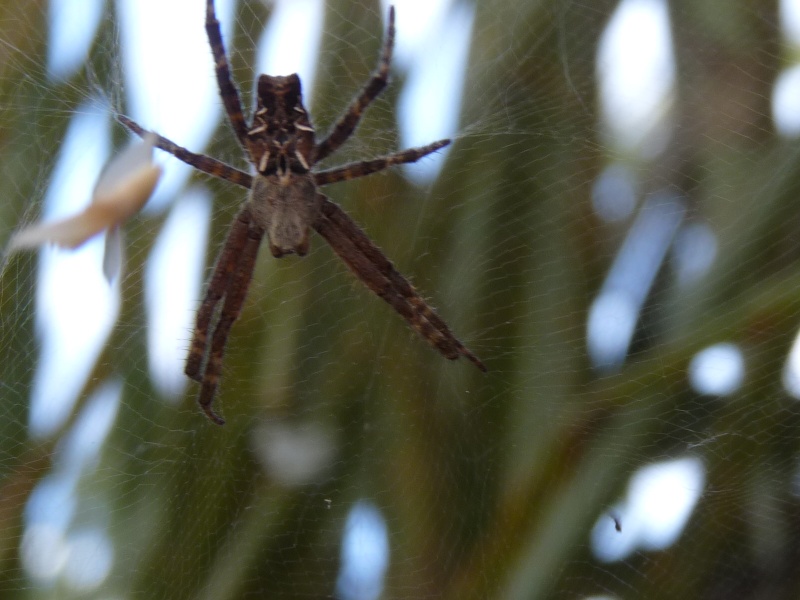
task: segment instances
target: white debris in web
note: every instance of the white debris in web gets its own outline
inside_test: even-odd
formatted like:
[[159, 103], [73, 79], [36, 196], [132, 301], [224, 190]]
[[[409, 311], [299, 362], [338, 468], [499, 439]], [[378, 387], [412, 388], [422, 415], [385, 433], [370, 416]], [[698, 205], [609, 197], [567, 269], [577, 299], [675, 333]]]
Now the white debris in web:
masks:
[[133, 144], [111, 161], [101, 175], [94, 190], [91, 204], [82, 212], [66, 219], [32, 225], [16, 233], [9, 242], [8, 252], [37, 247], [49, 243], [68, 248], [77, 248], [92, 237], [104, 231], [108, 231], [104, 272], [109, 279], [118, 272], [121, 259], [121, 243], [119, 239], [119, 226], [139, 212], [150, 197], [162, 173], [162, 168], [151, 160], [155, 137], [151, 134], [141, 141]]

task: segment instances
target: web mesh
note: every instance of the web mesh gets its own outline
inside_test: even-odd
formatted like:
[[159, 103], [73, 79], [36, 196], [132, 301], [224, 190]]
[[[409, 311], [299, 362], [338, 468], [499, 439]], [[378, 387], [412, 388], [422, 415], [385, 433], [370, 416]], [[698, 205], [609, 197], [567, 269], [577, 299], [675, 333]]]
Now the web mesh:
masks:
[[[217, 405], [228, 421], [221, 429], [203, 418], [181, 370], [198, 296], [244, 191], [187, 170], [161, 152], [155, 157], [169, 173], [150, 208], [126, 224], [124, 272], [109, 284], [102, 279], [99, 239], [69, 271], [53, 249], [4, 256], [0, 279], [0, 588], [4, 597], [295, 598], [796, 598], [798, 591], [798, 378], [794, 345], [798, 319], [798, 153], [791, 110], [781, 108], [797, 53], [787, 2], [673, 1], [538, 2], [493, 0], [443, 3], [441, 10], [398, 0], [398, 58], [390, 87], [369, 111], [354, 138], [325, 165], [364, 159], [437, 138], [440, 125], [458, 118], [453, 144], [437, 177], [401, 169], [325, 189], [368, 233], [490, 370], [485, 376], [466, 361], [445, 361], [351, 275], [317, 235], [308, 257], [277, 260], [262, 251], [244, 310], [229, 339]], [[128, 111], [134, 82], [126, 74], [124, 1], [102, 4], [87, 56], [60, 76], [52, 72], [50, 14], [66, 20], [57, 3], [0, 2], [1, 239], [49, 214], [49, 199], [96, 155], [101, 165], [129, 141], [112, 113]], [[305, 93], [317, 131], [327, 131], [377, 63], [387, 6], [361, 0], [326, 1], [319, 48]], [[452, 41], [470, 32], [462, 95], [408, 101], [403, 92], [421, 80], [400, 14], [441, 17], [432, 39]], [[258, 2], [218, 3], [233, 72], [248, 109], [258, 44], [280, 8]], [[209, 145], [189, 148], [247, 168], [218, 105], [199, 127], [209, 127]], [[635, 80], [615, 79], [613, 44], [649, 66]], [[65, 164], [61, 157], [77, 119], [97, 120], [99, 133], [75, 137], [82, 151]], [[48, 318], [58, 310], [70, 329], [65, 347], [53, 345]], [[202, 27], [203, 3], [195, 3], [172, 27]], [[83, 363], [74, 360], [91, 326], [101, 331]], [[429, 124], [422, 140], [407, 131], [415, 116]], [[428, 41], [425, 64], [441, 60], [445, 50]], [[102, 331], [97, 304], [104, 297], [110, 325]], [[165, 117], [142, 124], [171, 136]]]

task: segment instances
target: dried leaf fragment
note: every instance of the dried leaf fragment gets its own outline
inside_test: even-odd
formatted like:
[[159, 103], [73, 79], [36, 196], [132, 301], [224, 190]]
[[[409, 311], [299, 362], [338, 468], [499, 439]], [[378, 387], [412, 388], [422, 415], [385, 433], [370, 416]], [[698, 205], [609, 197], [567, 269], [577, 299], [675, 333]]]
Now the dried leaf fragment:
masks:
[[102, 173], [94, 190], [92, 202], [83, 212], [63, 220], [33, 225], [14, 234], [10, 240], [8, 252], [36, 247], [46, 243], [52, 243], [62, 247], [76, 248], [95, 235], [105, 230], [117, 227], [140, 211], [151, 195], [162, 173], [161, 167], [152, 162], [152, 150], [156, 136], [148, 135], [142, 141], [132, 145], [113, 159]]

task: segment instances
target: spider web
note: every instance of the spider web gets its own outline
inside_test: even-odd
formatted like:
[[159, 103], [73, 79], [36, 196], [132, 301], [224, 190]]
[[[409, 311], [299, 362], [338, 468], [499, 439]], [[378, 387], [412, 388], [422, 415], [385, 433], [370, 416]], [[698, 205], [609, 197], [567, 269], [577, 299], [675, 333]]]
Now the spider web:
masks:
[[[399, 169], [325, 189], [360, 224], [490, 369], [485, 376], [465, 361], [445, 361], [348, 273], [318, 235], [305, 259], [260, 257], [244, 310], [230, 337], [217, 404], [228, 424], [218, 428], [201, 416], [182, 370], [195, 307], [216, 252], [244, 194], [156, 154], [166, 173], [149, 207], [125, 225], [124, 271], [109, 284], [102, 276], [102, 239], [72, 253], [51, 249], [3, 256], [0, 287], [0, 588], [4, 597], [189, 598], [792, 598], [797, 597], [798, 499], [798, 209], [797, 3], [635, 0], [588, 2], [398, 2], [398, 43], [392, 81], [352, 138], [326, 165], [360, 160], [452, 135], [454, 146], [412, 170]], [[189, 148], [244, 168], [240, 150], [222, 115], [204, 37], [202, 2], [138, 3], [84, 3], [0, 3], [0, 84], [3, 244], [18, 228], [77, 212], [86, 204], [101, 167], [130, 141], [111, 116], [117, 109]], [[376, 1], [299, 2], [304, 17], [293, 22], [288, 3], [218, 2], [218, 11], [235, 78], [248, 108], [254, 72], [298, 71], [316, 130], [326, 132], [376, 65], [388, 8]]]

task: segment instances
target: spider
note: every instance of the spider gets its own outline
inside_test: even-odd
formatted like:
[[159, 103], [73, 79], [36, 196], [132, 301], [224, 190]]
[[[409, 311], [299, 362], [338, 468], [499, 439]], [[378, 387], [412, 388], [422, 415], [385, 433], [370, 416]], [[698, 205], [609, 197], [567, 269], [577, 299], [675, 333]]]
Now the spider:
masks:
[[[246, 173], [205, 155], [196, 154], [155, 133], [155, 145], [198, 170], [249, 189], [249, 195], [236, 215], [215, 265], [199, 310], [185, 368], [186, 376], [202, 384], [197, 402], [211, 421], [222, 426], [225, 421], [212, 407], [219, 381], [224, 350], [231, 327], [238, 318], [247, 293], [262, 238], [266, 235], [272, 255], [277, 258], [289, 254], [306, 255], [309, 248], [309, 227], [322, 236], [357, 278], [401, 315], [423, 337], [446, 358], [452, 360], [464, 356], [485, 373], [485, 364], [456, 338], [445, 323], [360, 228], [339, 206], [318, 191], [320, 186], [365, 176], [398, 164], [411, 163], [451, 143], [446, 139], [370, 160], [314, 172], [314, 165], [336, 151], [354, 132], [364, 110], [387, 85], [395, 36], [394, 7], [389, 8], [388, 28], [377, 70], [330, 132], [320, 143], [302, 102], [299, 75], [278, 76], [260, 75], [257, 84], [255, 109], [250, 125], [244, 119], [239, 94], [232, 80], [213, 0], [207, 0], [205, 28], [215, 63], [216, 77], [222, 102], [234, 132], [255, 173]], [[118, 120], [136, 135], [143, 136], [149, 132], [127, 117], [118, 114]], [[209, 339], [209, 331], [216, 312], [218, 316]]]

